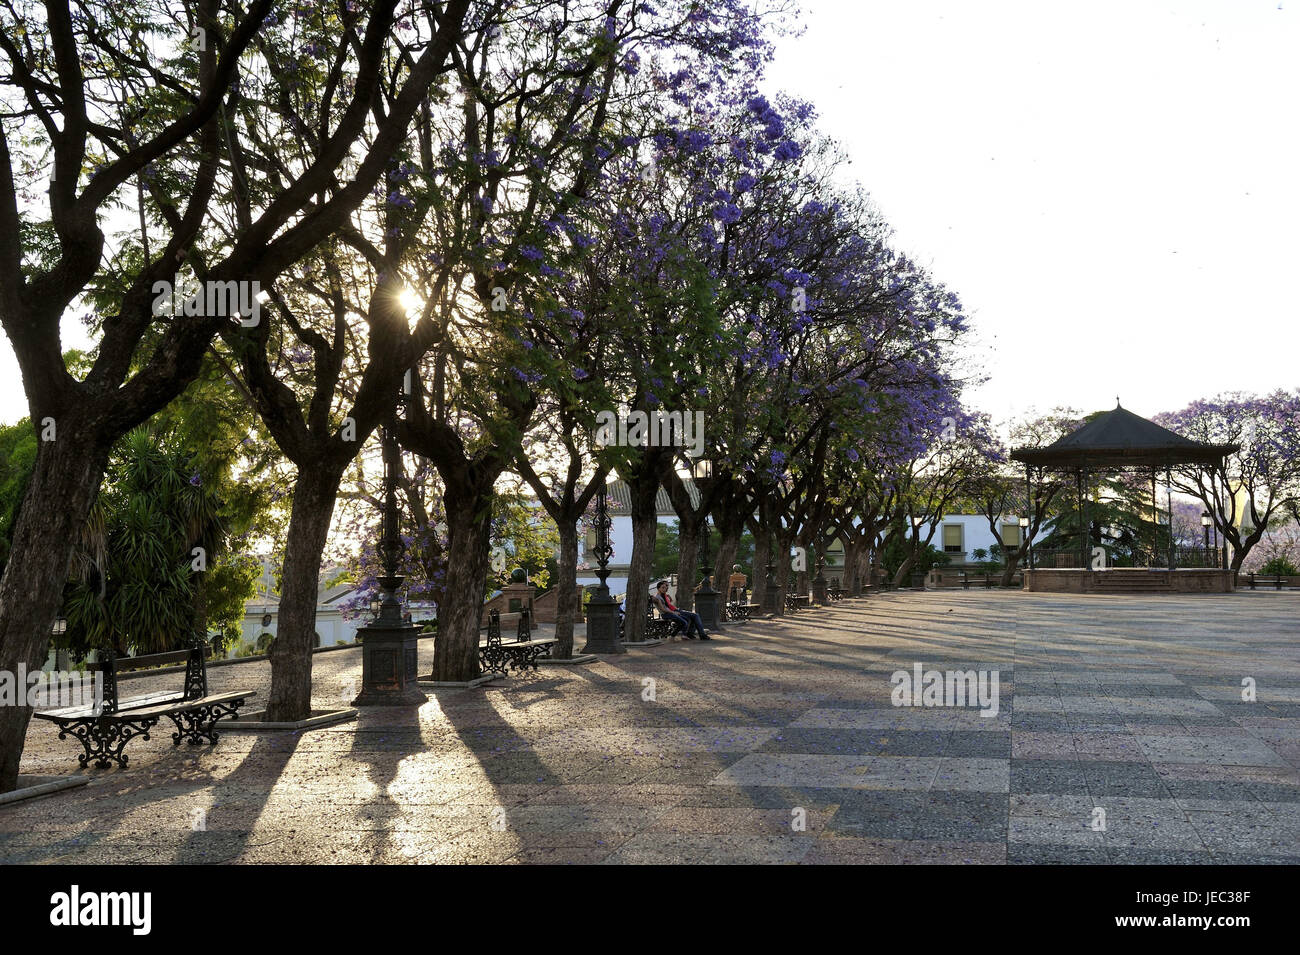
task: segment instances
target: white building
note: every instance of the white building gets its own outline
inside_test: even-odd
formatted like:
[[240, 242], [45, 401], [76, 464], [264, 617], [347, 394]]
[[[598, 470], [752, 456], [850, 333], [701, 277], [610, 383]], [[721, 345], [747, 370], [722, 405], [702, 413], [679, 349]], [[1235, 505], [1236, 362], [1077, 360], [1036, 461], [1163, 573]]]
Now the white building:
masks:
[[[322, 570], [320, 577], [321, 583], [316, 610], [315, 629], [321, 647], [354, 643], [357, 639], [357, 630], [369, 621], [371, 615], [366, 611], [345, 613], [342, 605], [354, 594], [356, 588], [351, 583], [339, 580], [340, 568], [327, 568]], [[267, 568], [259, 579], [254, 595], [246, 601], [244, 618], [241, 624], [241, 639], [255, 645], [262, 634], [277, 634], [280, 597], [274, 590], [274, 580]], [[434, 616], [432, 604], [419, 601], [408, 601], [403, 603], [414, 620]], [[231, 648], [230, 655], [235, 655], [237, 648]]]
[[[986, 515], [950, 514], [940, 520], [930, 543], [949, 557], [951, 565], [974, 564], [979, 561], [974, 552], [981, 549], [987, 556], [998, 542], [990, 529]], [[1021, 530], [1018, 515], [1003, 515], [999, 521], [1003, 546], [1018, 547], [1021, 540]], [[936, 522], [928, 522], [922, 529], [923, 538]], [[1040, 531], [1040, 538], [1046, 532]]]

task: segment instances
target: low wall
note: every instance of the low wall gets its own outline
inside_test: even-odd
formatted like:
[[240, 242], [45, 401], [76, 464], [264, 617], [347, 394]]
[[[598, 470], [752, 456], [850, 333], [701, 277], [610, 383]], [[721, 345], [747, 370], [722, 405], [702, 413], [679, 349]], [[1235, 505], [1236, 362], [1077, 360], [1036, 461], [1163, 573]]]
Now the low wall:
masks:
[[[540, 596], [535, 598], [533, 602], [533, 620], [537, 623], [555, 624], [558, 610], [558, 591], [555, 587]], [[578, 616], [581, 616], [582, 601], [586, 587], [580, 583], [577, 588], [578, 594]]]
[[511, 583], [507, 585], [500, 593], [485, 602], [482, 609], [480, 627], [486, 627], [491, 610], [498, 610], [501, 614], [503, 628], [508, 625], [515, 626], [520, 610], [533, 608], [535, 588], [531, 585]]
[[[925, 589], [949, 589], [966, 587], [962, 569], [942, 568], [933, 568], [926, 577]], [[968, 572], [970, 589], [985, 588], [985, 572], [973, 569]], [[992, 589], [1001, 587], [1002, 571], [988, 573]], [[1021, 571], [1017, 570], [1012, 577], [1011, 586], [1018, 588], [1021, 584]]]
[[[1119, 568], [1095, 571], [1089, 569], [1048, 568], [1024, 571], [1024, 590], [1034, 592], [1095, 593], [1229, 593], [1233, 591], [1233, 575], [1231, 571], [1218, 569], [1182, 569], [1172, 570]], [[1150, 582], [1151, 590], [1121, 590], [1114, 588], [1117, 581], [1136, 581], [1140, 577]]]

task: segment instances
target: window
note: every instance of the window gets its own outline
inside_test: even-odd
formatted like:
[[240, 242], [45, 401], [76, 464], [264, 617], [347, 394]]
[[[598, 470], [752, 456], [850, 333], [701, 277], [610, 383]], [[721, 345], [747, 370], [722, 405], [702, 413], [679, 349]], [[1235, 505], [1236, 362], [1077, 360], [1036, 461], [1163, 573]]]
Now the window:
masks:
[[587, 528], [584, 541], [584, 552], [590, 554], [595, 548], [597, 543], [596, 538], [596, 532], [595, 528]]
[[949, 524], [943, 526], [943, 549], [945, 553], [964, 553], [963, 526], [959, 524]]
[[1000, 536], [1004, 547], [1019, 547], [1021, 543], [1021, 529], [1018, 523], [1002, 523], [1000, 530]]

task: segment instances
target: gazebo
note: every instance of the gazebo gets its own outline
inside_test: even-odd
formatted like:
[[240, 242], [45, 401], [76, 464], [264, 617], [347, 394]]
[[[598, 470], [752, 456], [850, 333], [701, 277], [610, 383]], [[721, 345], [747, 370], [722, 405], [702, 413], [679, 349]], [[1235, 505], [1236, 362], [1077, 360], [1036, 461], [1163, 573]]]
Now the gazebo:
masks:
[[1025, 464], [1028, 499], [1032, 500], [1034, 474], [1074, 473], [1081, 524], [1079, 567], [1038, 568], [1024, 571], [1025, 590], [1078, 592], [1113, 591], [1228, 592], [1233, 588], [1232, 571], [1220, 568], [1178, 568], [1172, 536], [1172, 494], [1169, 498], [1170, 539], [1167, 566], [1123, 569], [1090, 566], [1086, 487], [1089, 474], [1128, 472], [1150, 473], [1152, 508], [1156, 508], [1156, 480], [1163, 470], [1167, 489], [1171, 487], [1171, 473], [1174, 465], [1218, 465], [1240, 446], [1233, 444], [1208, 444], [1188, 439], [1122, 408], [1118, 401], [1115, 409], [1099, 415], [1075, 431], [1042, 448], [1017, 448], [1010, 457]]

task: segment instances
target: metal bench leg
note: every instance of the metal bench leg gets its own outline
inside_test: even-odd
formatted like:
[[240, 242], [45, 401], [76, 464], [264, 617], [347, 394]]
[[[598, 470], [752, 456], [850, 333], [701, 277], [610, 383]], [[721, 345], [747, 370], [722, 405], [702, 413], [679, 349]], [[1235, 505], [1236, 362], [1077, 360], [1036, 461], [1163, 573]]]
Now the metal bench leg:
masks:
[[500, 647], [481, 647], [479, 653], [480, 671], [484, 673], [492, 673], [503, 677], [507, 676], [508, 660]]
[[114, 760], [122, 768], [127, 767], [128, 757], [122, 751], [130, 740], [137, 736], [149, 739], [149, 732], [158, 721], [156, 717], [120, 720], [85, 719], [61, 725], [59, 738], [64, 739], [70, 734], [80, 741], [85, 752], [76, 758], [83, 769], [93, 760], [98, 768], [110, 768]]
[[241, 699], [222, 703], [212, 704], [168, 715], [178, 730], [172, 734], [173, 746], [179, 745], [183, 739], [187, 739], [190, 745], [200, 745], [205, 738], [210, 744], [215, 745], [221, 735], [216, 731], [217, 721], [226, 716], [236, 716], [239, 708], [245, 701]]

